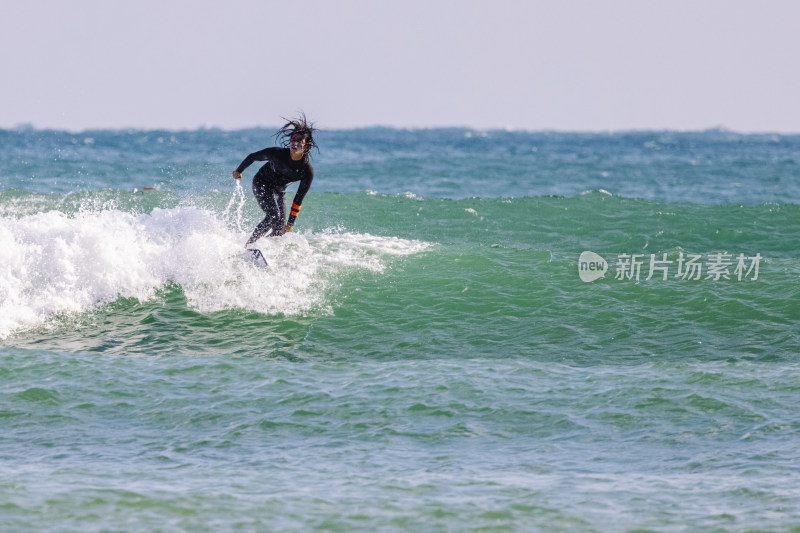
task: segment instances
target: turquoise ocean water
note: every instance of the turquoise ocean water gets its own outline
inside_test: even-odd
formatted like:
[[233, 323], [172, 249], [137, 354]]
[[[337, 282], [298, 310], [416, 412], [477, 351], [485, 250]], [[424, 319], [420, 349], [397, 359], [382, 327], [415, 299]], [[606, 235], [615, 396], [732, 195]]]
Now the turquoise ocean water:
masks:
[[239, 259], [241, 247], [261, 215], [248, 187], [257, 166], [247, 170], [239, 191], [229, 174], [247, 154], [273, 144], [272, 130], [116, 131], [57, 132], [23, 128], [0, 133], [0, 531], [587, 531], [800, 531], [800, 136], [701, 132], [572, 133], [379, 128], [321, 132], [313, 163], [317, 174], [292, 234], [259, 242], [270, 266], [263, 269]]

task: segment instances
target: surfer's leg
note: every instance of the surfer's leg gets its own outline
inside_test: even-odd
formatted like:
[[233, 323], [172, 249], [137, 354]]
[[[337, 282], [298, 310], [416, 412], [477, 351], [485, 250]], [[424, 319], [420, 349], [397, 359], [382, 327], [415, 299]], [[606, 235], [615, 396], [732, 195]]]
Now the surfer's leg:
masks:
[[247, 247], [251, 244], [255, 242], [263, 236], [273, 230], [273, 225], [271, 217], [266, 217], [257, 225], [248, 241], [246, 242], [245, 247]]
[[284, 199], [284, 193], [276, 191], [270, 190], [262, 186], [257, 186], [254, 182], [253, 192], [261, 208], [265, 213], [265, 217], [256, 227], [253, 233], [246, 243], [245, 247], [255, 242], [264, 235], [275, 236], [281, 235], [284, 227], [285, 214]]

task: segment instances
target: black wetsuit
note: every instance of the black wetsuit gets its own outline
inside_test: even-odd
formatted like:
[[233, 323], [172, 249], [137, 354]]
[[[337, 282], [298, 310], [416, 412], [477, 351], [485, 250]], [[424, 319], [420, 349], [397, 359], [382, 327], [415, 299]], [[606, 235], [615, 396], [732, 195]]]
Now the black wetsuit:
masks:
[[[266, 161], [253, 178], [252, 186], [254, 195], [266, 216], [255, 229], [247, 244], [251, 244], [271, 231], [270, 236], [281, 235], [285, 224], [293, 225], [298, 214], [303, 200], [310, 187], [314, 173], [307, 154], [299, 161], [294, 161], [291, 157], [289, 149], [273, 147], [265, 149], [248, 155], [242, 162], [236, 170], [239, 174], [255, 161]], [[300, 181], [300, 185], [294, 198], [288, 221], [284, 224], [285, 216], [285, 189], [289, 183]]]

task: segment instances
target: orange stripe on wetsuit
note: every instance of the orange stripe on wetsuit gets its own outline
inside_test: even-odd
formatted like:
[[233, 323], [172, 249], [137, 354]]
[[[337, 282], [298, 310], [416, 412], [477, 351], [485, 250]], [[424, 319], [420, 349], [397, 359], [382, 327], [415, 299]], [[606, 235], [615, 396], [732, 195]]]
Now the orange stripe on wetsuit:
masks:
[[298, 204], [293, 202], [291, 208], [287, 223], [292, 226], [294, 222], [299, 213], [300, 209], [301, 209], [301, 205]]

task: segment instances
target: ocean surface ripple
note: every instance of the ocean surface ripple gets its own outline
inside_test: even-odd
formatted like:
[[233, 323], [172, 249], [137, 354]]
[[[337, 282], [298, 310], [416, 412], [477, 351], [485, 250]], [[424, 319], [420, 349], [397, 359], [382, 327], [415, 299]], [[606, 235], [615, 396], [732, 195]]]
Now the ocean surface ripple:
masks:
[[250, 168], [239, 190], [229, 175], [246, 154], [272, 144], [271, 130], [113, 131], [62, 132], [24, 129], [0, 131], [0, 363], [0, 528], [4, 531], [742, 531], [796, 532], [800, 526], [800, 488], [798, 480], [800, 312], [800, 135], [743, 135], [729, 131], [586, 133], [375, 128], [320, 132], [315, 180], [293, 234], [260, 241], [267, 268], [242, 259], [242, 246], [262, 214], [247, 189], [255, 168]]

